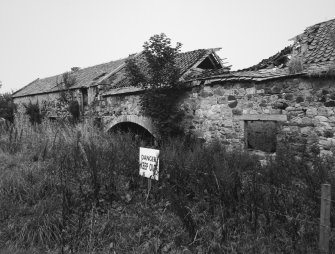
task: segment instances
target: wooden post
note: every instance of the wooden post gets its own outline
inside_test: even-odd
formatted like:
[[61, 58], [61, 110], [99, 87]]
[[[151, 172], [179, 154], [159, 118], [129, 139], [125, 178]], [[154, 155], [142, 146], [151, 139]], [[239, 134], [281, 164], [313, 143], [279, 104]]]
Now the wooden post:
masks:
[[147, 207], [147, 202], [149, 197], [152, 184], [151, 180], [152, 182], [152, 179], [150, 178], [148, 178], [148, 190], [145, 202], [145, 207]]
[[320, 221], [320, 227], [319, 244], [319, 248], [321, 253], [328, 254], [329, 252], [329, 246], [330, 226], [330, 217], [331, 197], [331, 185], [329, 184], [322, 184], [321, 196], [321, 200]]

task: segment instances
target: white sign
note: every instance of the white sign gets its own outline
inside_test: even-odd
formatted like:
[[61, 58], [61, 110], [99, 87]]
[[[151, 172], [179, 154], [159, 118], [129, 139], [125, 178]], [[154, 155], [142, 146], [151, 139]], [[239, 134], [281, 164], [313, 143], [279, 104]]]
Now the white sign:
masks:
[[159, 178], [159, 155], [160, 151], [155, 149], [144, 148], [140, 147], [140, 157], [139, 155], [140, 169], [139, 174], [142, 176], [152, 179], [158, 180]]

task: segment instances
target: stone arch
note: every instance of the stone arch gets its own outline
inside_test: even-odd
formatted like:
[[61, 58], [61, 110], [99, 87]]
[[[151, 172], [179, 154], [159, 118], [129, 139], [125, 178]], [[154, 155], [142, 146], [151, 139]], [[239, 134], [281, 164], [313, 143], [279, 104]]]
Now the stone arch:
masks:
[[105, 130], [106, 132], [108, 131], [116, 125], [120, 123], [129, 122], [137, 124], [144, 128], [155, 138], [159, 137], [158, 136], [158, 134], [155, 129], [152, 120], [149, 118], [144, 116], [130, 115], [121, 115], [112, 120], [110, 123], [105, 126]]

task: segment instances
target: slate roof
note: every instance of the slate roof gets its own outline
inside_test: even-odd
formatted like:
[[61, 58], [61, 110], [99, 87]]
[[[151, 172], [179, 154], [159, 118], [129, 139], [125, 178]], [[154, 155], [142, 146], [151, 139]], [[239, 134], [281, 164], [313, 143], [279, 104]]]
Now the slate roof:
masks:
[[[200, 49], [196, 50], [187, 52], [179, 53], [177, 57], [176, 62], [177, 67], [179, 67], [181, 72], [181, 76], [186, 76], [188, 70], [198, 62], [203, 61], [209, 54], [214, 53], [215, 49]], [[121, 88], [130, 87], [130, 82], [127, 77], [125, 66], [123, 66], [118, 72], [114, 73], [100, 82], [100, 84], [105, 85], [112, 84], [108, 91], [106, 91], [103, 95], [115, 94], [112, 90], [117, 88]], [[143, 54], [136, 55], [137, 62], [142, 72], [145, 72], [147, 65], [148, 65]], [[218, 62], [220, 64], [220, 68], [223, 66]]]
[[328, 21], [316, 24], [305, 29], [304, 33], [296, 37], [296, 41], [295, 45], [298, 46], [301, 44], [301, 50], [303, 54], [303, 59], [304, 63], [319, 63], [329, 61], [335, 61], [335, 19], [333, 19]]
[[[126, 77], [125, 68], [125, 59], [119, 60], [81, 69], [77, 71], [73, 72], [73, 74], [77, 82], [71, 89], [81, 88], [99, 84], [112, 84], [111, 89], [121, 87], [125, 87], [129, 86], [129, 82]], [[62, 86], [57, 85], [62, 81], [62, 74], [54, 76], [36, 80], [27, 85], [13, 94], [13, 97], [21, 97], [31, 95], [56, 92], [62, 90]], [[217, 49], [200, 49], [182, 53], [180, 53], [177, 58], [177, 65], [181, 70], [181, 74], [185, 74], [188, 70], [191, 67], [197, 62], [202, 60]], [[136, 56], [142, 59], [142, 68], [145, 68], [147, 64], [143, 61], [144, 57], [141, 53]]]
[[[77, 82], [71, 89], [83, 87], [87, 87], [94, 84], [98, 82], [106, 75], [112, 71], [116, 69], [124, 63], [125, 59], [119, 59], [121, 60], [112, 61], [107, 63], [101, 64], [94, 66], [81, 69], [77, 71], [73, 72], [74, 78], [75, 77]], [[55, 92], [62, 90], [61, 86], [56, 85], [62, 81], [62, 74], [58, 75], [41, 79], [37, 79], [14, 93], [12, 97], [20, 97], [30, 95], [48, 93]]]

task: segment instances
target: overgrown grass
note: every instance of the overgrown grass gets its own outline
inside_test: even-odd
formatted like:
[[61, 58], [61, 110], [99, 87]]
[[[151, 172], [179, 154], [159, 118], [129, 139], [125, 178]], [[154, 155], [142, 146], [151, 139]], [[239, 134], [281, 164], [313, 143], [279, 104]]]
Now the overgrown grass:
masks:
[[[228, 151], [218, 142], [204, 145], [187, 140], [169, 140], [160, 144], [160, 180], [153, 183], [147, 203], [147, 180], [138, 175], [138, 163], [140, 141], [128, 134], [109, 135], [96, 129], [90, 124], [73, 126], [65, 123], [45, 123], [36, 127], [21, 122], [11, 129], [2, 131], [0, 135], [0, 248], [14, 250], [29, 250], [33, 253], [42, 252], [109, 253], [182, 253], [187, 249], [194, 253], [317, 253], [321, 184], [328, 182], [334, 185], [333, 162], [316, 156], [307, 158], [303, 153], [298, 159], [287, 148], [279, 151], [275, 160], [270, 160], [267, 166], [262, 167], [256, 158], [242, 151]], [[333, 235], [331, 241], [331, 250], [335, 251]], [[335, 214], [332, 210], [331, 219], [334, 224]]]

